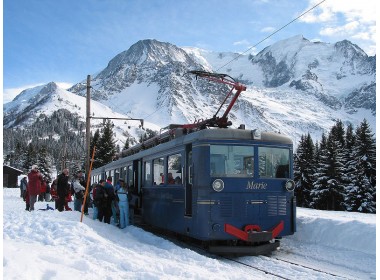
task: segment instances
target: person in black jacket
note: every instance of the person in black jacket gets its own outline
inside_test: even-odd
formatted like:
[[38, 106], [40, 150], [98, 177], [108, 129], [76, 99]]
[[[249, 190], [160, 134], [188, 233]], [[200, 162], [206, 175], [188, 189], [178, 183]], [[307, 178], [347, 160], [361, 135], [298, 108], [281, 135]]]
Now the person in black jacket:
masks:
[[64, 169], [57, 179], [57, 196], [58, 194], [57, 205], [58, 211], [62, 212], [64, 210], [65, 200], [66, 197], [68, 193], [68, 185], [69, 185], [68, 181], [69, 177], [69, 173], [68, 169]]
[[101, 185], [101, 188], [97, 188], [96, 191], [96, 195], [95, 199], [98, 210], [98, 220], [102, 222], [104, 218], [104, 223], [106, 223], [110, 224], [110, 219], [112, 215], [112, 208], [111, 206], [112, 202], [115, 198], [115, 194], [113, 190], [113, 186], [109, 187], [104, 180], [100, 180], [99, 185]]

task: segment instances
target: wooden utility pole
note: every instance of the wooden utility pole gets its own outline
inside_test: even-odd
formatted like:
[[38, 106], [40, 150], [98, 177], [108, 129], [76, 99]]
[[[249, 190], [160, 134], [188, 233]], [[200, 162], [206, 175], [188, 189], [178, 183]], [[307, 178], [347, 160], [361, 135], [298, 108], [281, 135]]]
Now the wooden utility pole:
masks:
[[90, 180], [92, 167], [94, 161], [95, 151], [96, 147], [94, 146], [89, 169], [89, 173], [86, 173], [87, 179], [86, 188], [83, 202], [83, 206], [82, 209], [80, 222], [82, 222], [83, 218], [84, 211], [84, 207], [86, 203], [86, 200], [88, 196], [89, 191], [89, 187], [91, 179]]
[[86, 103], [86, 161], [85, 168], [86, 168], [85, 172], [86, 176], [88, 176], [90, 169], [90, 135], [91, 137], [90, 128], [90, 121], [91, 117], [90, 104], [91, 97], [90, 96], [90, 87], [91, 89], [90, 82], [91, 77], [89, 74], [87, 77], [87, 84]]

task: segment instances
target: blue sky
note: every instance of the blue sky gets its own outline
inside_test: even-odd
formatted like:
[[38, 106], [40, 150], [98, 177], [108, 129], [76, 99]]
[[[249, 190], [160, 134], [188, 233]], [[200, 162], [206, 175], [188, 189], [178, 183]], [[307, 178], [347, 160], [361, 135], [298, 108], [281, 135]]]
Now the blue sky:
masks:
[[[217, 51], [245, 52], [264, 38], [322, 0], [304, 0], [300, 1], [286, 0], [142, 0], [3, 0], [3, 101], [7, 102], [24, 89], [53, 81], [67, 86], [86, 79], [87, 74], [93, 74], [105, 68], [112, 58], [138, 41], [144, 39], [155, 39], [180, 46], [191, 46]], [[375, 1], [371, 0], [350, 1], [342, 0], [327, 0], [314, 10], [249, 51], [255, 54], [265, 47], [277, 41], [301, 34], [307, 39], [333, 43], [345, 39], [351, 40], [370, 55], [376, 54], [375, 37], [376, 28], [375, 13]]]

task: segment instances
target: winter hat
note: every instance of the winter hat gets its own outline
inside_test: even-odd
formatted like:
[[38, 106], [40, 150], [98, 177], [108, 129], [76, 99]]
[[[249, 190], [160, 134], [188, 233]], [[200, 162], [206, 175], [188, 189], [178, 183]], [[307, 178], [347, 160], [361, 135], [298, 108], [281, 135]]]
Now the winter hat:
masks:
[[37, 165], [33, 165], [31, 169], [33, 170], [37, 170], [38, 168], [38, 166]]

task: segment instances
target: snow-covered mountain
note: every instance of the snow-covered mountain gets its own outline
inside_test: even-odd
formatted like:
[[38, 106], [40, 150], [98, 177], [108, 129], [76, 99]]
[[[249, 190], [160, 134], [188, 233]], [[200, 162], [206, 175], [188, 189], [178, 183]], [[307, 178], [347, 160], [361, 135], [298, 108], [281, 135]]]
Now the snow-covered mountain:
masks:
[[[8, 128], [13, 127], [21, 127], [30, 125], [42, 114], [47, 116], [51, 116], [53, 112], [63, 109], [67, 110], [73, 114], [77, 114], [84, 122], [86, 119], [86, 98], [72, 93], [59, 87], [56, 83], [52, 82], [47, 84], [22, 91], [12, 102], [5, 104], [4, 109], [4, 127]], [[120, 140], [119, 145], [123, 146], [127, 137], [133, 137], [138, 138], [142, 132], [139, 126], [141, 122], [120, 120], [113, 120], [116, 139]], [[105, 105], [99, 102], [92, 100], [91, 105], [92, 117], [126, 118], [130, 118], [129, 116], [115, 112]], [[91, 123], [93, 130], [102, 126], [103, 119], [92, 119]], [[144, 122], [144, 126], [153, 130], [158, 130], [160, 127], [148, 122]]]
[[[146, 118], [161, 126], [171, 123], [191, 123], [196, 119], [213, 117], [227, 92], [216, 85], [206, 81], [196, 80], [188, 75], [187, 71], [195, 69], [225, 73], [237, 79], [248, 86], [232, 110], [230, 117], [235, 127], [242, 123], [248, 128], [258, 128], [264, 130], [273, 130], [292, 135], [296, 142], [301, 135], [308, 132], [319, 137], [323, 131], [330, 128], [337, 119], [358, 125], [365, 117], [375, 130], [375, 95], [376, 80], [375, 57], [369, 57], [357, 46], [346, 40], [333, 44], [311, 42], [301, 36], [296, 36], [267, 47], [256, 55], [240, 55], [233, 53], [217, 53], [194, 48], [180, 48], [168, 43], [164, 43], [153, 40], [143, 40], [136, 43], [126, 51], [116, 56], [103, 71], [93, 77], [92, 84], [94, 98], [107, 105], [116, 111]], [[85, 95], [85, 88], [81, 82], [69, 90], [80, 95]]]
[[[226, 87], [201, 79], [197, 79], [186, 73], [190, 70], [212, 71], [227, 74], [247, 85], [247, 90], [242, 93], [229, 116], [234, 128], [244, 123], [248, 129], [274, 130], [292, 136], [297, 143], [301, 135], [309, 132], [317, 138], [340, 118], [344, 123], [350, 122], [356, 127], [365, 117], [375, 132], [376, 69], [375, 64], [376, 57], [369, 57], [357, 46], [346, 40], [332, 44], [311, 42], [301, 36], [296, 36], [267, 47], [256, 55], [241, 55], [234, 53], [218, 53], [190, 47], [181, 48], [169, 43], [160, 42], [155, 40], [141, 40], [113, 58], [104, 70], [92, 76], [91, 85], [91, 95], [94, 100], [109, 107], [112, 111], [135, 118], [142, 118], [159, 126], [163, 127], [171, 123], [191, 123], [196, 120], [209, 118], [214, 115], [228, 92]], [[25, 115], [28, 111], [37, 113], [38, 104], [49, 97], [40, 92], [35, 99], [28, 99], [28, 106], [23, 107], [11, 104], [20, 99], [26, 99], [27, 95], [25, 91], [4, 107], [4, 125], [11, 126], [21, 122], [20, 116]], [[86, 96], [86, 82], [82, 81], [68, 90], [80, 96]], [[66, 101], [67, 91], [58, 91], [61, 101], [57, 98], [52, 104], [67, 102], [75, 99], [72, 94]], [[93, 112], [97, 112], [94, 105]]]

